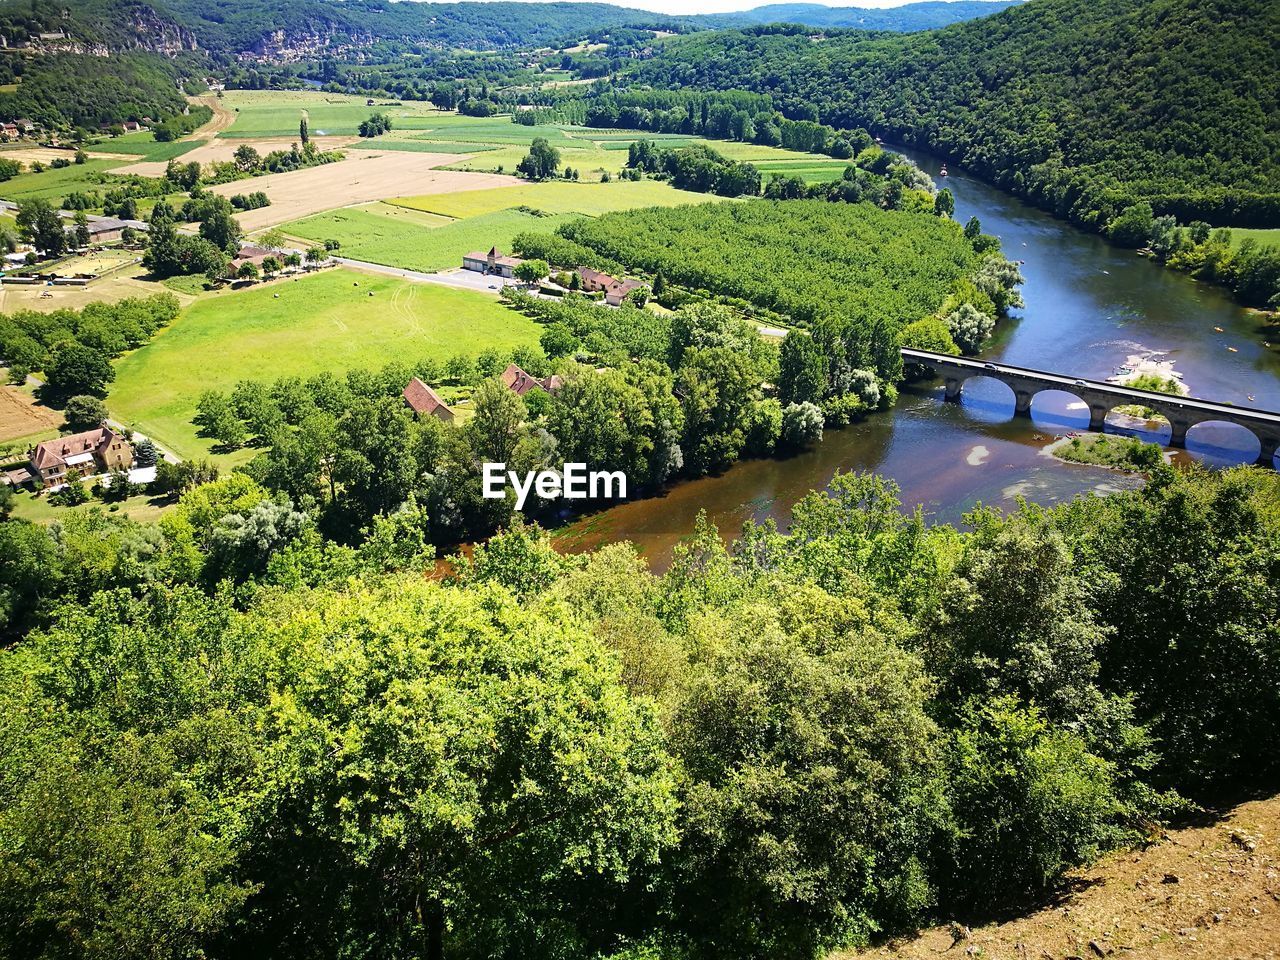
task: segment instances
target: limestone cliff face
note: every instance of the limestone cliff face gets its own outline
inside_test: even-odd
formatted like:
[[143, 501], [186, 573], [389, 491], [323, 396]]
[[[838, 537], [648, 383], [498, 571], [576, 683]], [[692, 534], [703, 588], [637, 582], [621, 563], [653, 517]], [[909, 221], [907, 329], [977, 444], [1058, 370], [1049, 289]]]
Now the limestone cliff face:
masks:
[[335, 53], [363, 47], [374, 42], [373, 36], [356, 34], [334, 27], [313, 27], [308, 29], [276, 29], [266, 34], [257, 41], [249, 52], [250, 56], [277, 62], [293, 62], [325, 53]]
[[0, 46], [48, 55], [69, 54], [103, 56], [130, 51], [146, 51], [170, 56], [199, 49], [194, 33], [146, 4], [137, 2], [125, 2], [113, 11], [109, 21], [78, 20], [69, 12], [54, 23], [34, 19], [8, 35], [0, 34]]

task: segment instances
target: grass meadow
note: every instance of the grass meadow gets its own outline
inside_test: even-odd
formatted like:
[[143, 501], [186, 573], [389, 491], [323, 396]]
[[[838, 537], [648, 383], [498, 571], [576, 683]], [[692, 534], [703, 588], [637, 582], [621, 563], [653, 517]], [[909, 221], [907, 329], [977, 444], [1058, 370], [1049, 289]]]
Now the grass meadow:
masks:
[[361, 97], [312, 91], [227, 91], [222, 99], [223, 106], [237, 115], [234, 124], [218, 136], [226, 138], [296, 137], [303, 111], [307, 114], [310, 132], [314, 135], [356, 135], [360, 122], [376, 111], [390, 116], [396, 129], [421, 128], [429, 117], [451, 116], [435, 109], [429, 102], [411, 101], [394, 104], [390, 101], [379, 101], [371, 106]]
[[554, 214], [574, 213], [593, 216], [629, 209], [652, 206], [671, 206], [721, 199], [710, 195], [678, 190], [663, 182], [644, 180], [593, 183], [554, 181], [494, 189], [400, 198], [390, 202], [398, 206], [458, 218], [467, 218], [523, 206]]
[[114, 418], [152, 437], [184, 458], [208, 456], [211, 443], [197, 436], [192, 420], [201, 390], [229, 390], [242, 379], [272, 380], [285, 375], [308, 376], [326, 370], [341, 374], [352, 367], [379, 367], [394, 359], [431, 358], [442, 361], [458, 353], [475, 355], [487, 347], [506, 350], [538, 344], [539, 329], [534, 322], [505, 307], [491, 296], [436, 285], [419, 284], [334, 268], [294, 280], [285, 280], [203, 296], [148, 344], [116, 361], [117, 376], [106, 401]]
[[572, 218], [571, 214], [540, 217], [514, 210], [501, 210], [424, 229], [418, 211], [397, 209], [385, 203], [330, 211], [290, 223], [282, 229], [289, 235], [317, 243], [330, 239], [340, 241], [339, 256], [426, 272], [461, 266], [461, 257], [469, 251], [497, 246], [505, 252], [516, 234], [534, 230], [550, 230]]

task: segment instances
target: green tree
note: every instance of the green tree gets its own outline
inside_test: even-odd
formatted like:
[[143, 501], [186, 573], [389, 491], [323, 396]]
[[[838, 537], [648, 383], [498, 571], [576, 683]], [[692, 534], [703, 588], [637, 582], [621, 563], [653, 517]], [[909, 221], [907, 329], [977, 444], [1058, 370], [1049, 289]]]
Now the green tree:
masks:
[[528, 285], [532, 285], [537, 283], [548, 276], [550, 268], [545, 260], [537, 259], [525, 260], [516, 267], [514, 272], [517, 279]]
[[560, 152], [549, 144], [546, 138], [538, 137], [533, 139], [528, 153], [518, 164], [516, 170], [519, 175], [531, 180], [541, 181], [553, 177], [560, 163]]
[[108, 414], [106, 406], [99, 397], [88, 395], [76, 395], [68, 398], [64, 407], [64, 414], [68, 427], [75, 431], [88, 430], [100, 425], [107, 419]]
[[698, 653], [680, 684], [671, 722], [671, 744], [685, 771], [683, 833], [676, 868], [675, 921], [706, 956], [810, 958], [838, 945], [863, 942], [876, 930], [916, 916], [930, 900], [924, 866], [929, 835], [940, 810], [936, 791], [937, 733], [926, 712], [928, 682], [919, 662], [876, 633], [858, 607], [803, 588], [744, 601], [698, 622], [690, 639]]
[[954, 215], [955, 207], [954, 196], [949, 189], [943, 188], [936, 196], [934, 200], [933, 209], [935, 215], [941, 217], [949, 218]]
[[66, 248], [66, 235], [61, 218], [49, 201], [42, 198], [19, 201], [16, 216], [16, 223], [21, 236], [47, 257], [55, 257], [61, 255]]
[[812, 336], [802, 331], [790, 330], [781, 344], [779, 363], [778, 390], [780, 399], [785, 403], [819, 401], [825, 396], [827, 381], [827, 360]]
[[72, 341], [57, 348], [45, 370], [47, 384], [54, 391], [64, 396], [85, 395], [101, 396], [105, 394], [107, 385], [115, 379], [115, 371], [108, 357], [98, 350]]

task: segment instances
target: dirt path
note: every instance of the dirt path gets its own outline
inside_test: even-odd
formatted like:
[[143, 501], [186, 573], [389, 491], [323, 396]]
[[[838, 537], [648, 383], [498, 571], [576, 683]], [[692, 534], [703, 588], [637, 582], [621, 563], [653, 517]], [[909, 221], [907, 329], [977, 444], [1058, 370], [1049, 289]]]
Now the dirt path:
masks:
[[1174, 831], [1163, 843], [1145, 851], [1116, 855], [1074, 876], [1071, 892], [1056, 903], [1029, 916], [968, 931], [937, 928], [875, 950], [833, 956], [830, 960], [953, 958], [981, 957], [985, 960], [1099, 960], [1106, 957], [1163, 960], [1198, 958], [1205, 960], [1273, 960], [1280, 955], [1280, 797], [1242, 804], [1214, 825]]
[[187, 97], [188, 101], [193, 105], [202, 105], [207, 106], [214, 112], [211, 120], [181, 140], [185, 142], [209, 139], [230, 128], [236, 120], [236, 113], [225, 108], [215, 94], [211, 93], [195, 97]]

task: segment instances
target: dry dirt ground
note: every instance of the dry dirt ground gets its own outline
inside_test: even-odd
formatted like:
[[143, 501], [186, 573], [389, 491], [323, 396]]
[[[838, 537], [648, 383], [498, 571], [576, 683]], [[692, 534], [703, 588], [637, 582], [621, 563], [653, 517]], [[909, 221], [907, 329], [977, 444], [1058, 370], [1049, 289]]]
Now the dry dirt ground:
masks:
[[[297, 143], [297, 138], [272, 138], [268, 139], [213, 139], [178, 157], [180, 163], [198, 162], [204, 165], [217, 161], [223, 162], [232, 160], [236, 149], [243, 144], [253, 147], [262, 156], [273, 150], [288, 150], [292, 144]], [[114, 174], [132, 174], [154, 177], [163, 176], [167, 168], [167, 161], [139, 161], [111, 170]], [[357, 141], [358, 137], [315, 137], [311, 140], [321, 150], [337, 150]], [[243, 185], [252, 181], [238, 181]]]
[[182, 139], [185, 141], [198, 140], [215, 137], [220, 133], [228, 129], [234, 124], [236, 117], [234, 112], [225, 108], [215, 93], [208, 93], [203, 96], [186, 98], [191, 104], [208, 106], [213, 112], [213, 116], [210, 121]]
[[284, 223], [326, 210], [400, 196], [458, 192], [516, 185], [523, 182], [511, 176], [437, 170], [441, 165], [459, 163], [460, 155], [391, 151], [349, 150], [344, 161], [306, 169], [217, 185], [210, 189], [225, 196], [252, 191], [265, 191], [272, 205], [242, 213], [237, 217], [247, 233]]
[[[34, 146], [29, 147], [19, 146], [17, 147], [7, 147], [0, 151], [0, 157], [17, 161], [23, 164], [29, 169], [30, 165], [37, 162], [47, 165], [56, 159], [69, 160], [73, 159], [74, 155], [73, 151]], [[86, 151], [87, 156], [92, 159], [120, 159], [120, 154], [90, 151]]]
[[56, 411], [37, 405], [30, 395], [12, 386], [4, 385], [0, 387], [0, 443], [56, 429], [63, 421], [62, 415]]
[[1202, 958], [1206, 960], [1276, 960], [1280, 949], [1280, 797], [1243, 804], [1212, 825], [1172, 831], [1164, 841], [1144, 851], [1119, 854], [1073, 876], [1070, 891], [1057, 902], [1029, 916], [973, 930], [937, 928], [874, 950], [840, 955], [830, 960], [848, 960], [981, 957], [985, 960], [1068, 960]]

